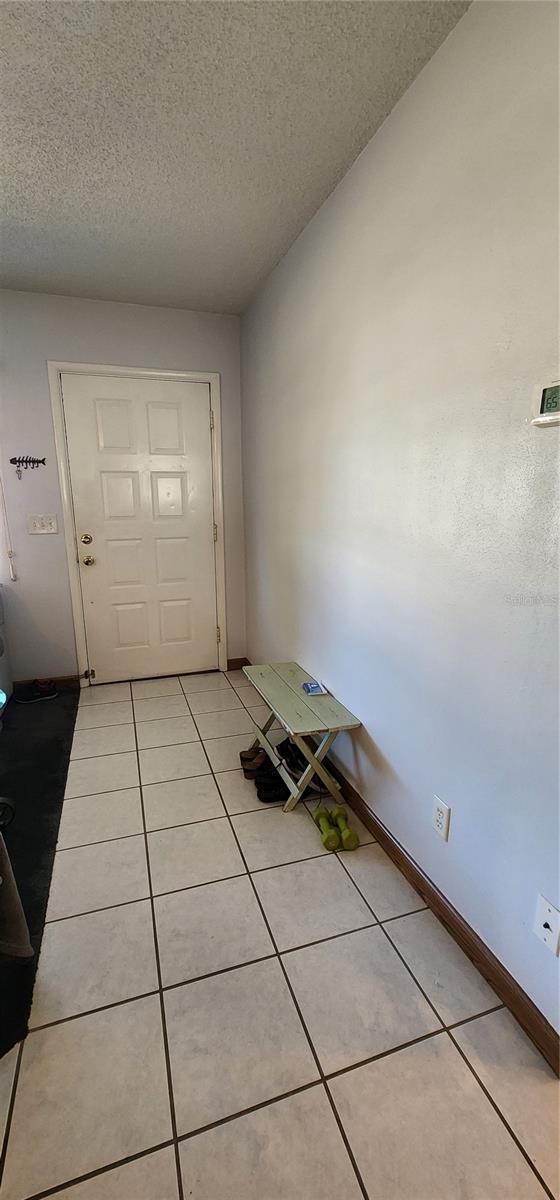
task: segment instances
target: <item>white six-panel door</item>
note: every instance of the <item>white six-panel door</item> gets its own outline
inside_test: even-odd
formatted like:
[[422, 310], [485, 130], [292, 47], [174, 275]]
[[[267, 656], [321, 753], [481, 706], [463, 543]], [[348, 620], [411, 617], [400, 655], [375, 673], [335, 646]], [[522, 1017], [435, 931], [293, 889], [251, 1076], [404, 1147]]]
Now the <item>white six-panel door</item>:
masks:
[[62, 373], [61, 380], [89, 665], [95, 672], [95, 683], [211, 669], [218, 666], [215, 557], [209, 384], [148, 378]]

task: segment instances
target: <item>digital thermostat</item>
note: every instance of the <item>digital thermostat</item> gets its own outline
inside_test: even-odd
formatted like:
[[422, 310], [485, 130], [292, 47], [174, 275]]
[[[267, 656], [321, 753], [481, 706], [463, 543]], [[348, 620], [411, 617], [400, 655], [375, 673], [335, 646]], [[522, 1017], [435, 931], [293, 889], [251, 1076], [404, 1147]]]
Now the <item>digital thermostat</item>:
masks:
[[549, 383], [537, 385], [533, 391], [532, 418], [532, 424], [542, 426], [555, 425], [560, 423], [560, 380]]

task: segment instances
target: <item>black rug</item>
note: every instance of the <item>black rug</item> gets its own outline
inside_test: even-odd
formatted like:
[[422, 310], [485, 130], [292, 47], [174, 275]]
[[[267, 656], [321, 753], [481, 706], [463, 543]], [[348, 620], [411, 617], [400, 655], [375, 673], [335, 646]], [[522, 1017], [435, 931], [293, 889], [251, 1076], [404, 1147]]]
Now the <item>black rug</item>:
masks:
[[63, 690], [56, 699], [25, 706], [10, 700], [3, 718], [3, 729], [0, 733], [0, 794], [12, 800], [17, 808], [14, 820], [3, 832], [26, 917], [35, 954], [33, 959], [23, 960], [0, 958], [0, 1057], [26, 1035], [36, 970], [42, 936], [79, 693], [77, 686], [75, 690]]

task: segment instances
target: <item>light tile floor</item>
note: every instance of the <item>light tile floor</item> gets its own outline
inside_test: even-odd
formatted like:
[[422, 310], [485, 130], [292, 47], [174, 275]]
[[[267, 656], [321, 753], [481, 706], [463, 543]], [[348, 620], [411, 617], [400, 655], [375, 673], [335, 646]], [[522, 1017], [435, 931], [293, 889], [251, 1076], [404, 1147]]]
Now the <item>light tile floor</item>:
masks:
[[265, 716], [260, 699], [239, 671], [104, 685], [81, 694], [29, 1033], [25, 1043], [0, 1061], [0, 1138], [4, 1133], [2, 1200], [24, 1200], [62, 1193], [70, 1200], [435, 1200], [531, 1200], [557, 1193], [558, 1082], [490, 988], [359, 821], [352, 819], [363, 843], [354, 854], [325, 854], [306, 805], [287, 815], [276, 805], [262, 805], [239, 769], [238, 752], [252, 741], [253, 722]]

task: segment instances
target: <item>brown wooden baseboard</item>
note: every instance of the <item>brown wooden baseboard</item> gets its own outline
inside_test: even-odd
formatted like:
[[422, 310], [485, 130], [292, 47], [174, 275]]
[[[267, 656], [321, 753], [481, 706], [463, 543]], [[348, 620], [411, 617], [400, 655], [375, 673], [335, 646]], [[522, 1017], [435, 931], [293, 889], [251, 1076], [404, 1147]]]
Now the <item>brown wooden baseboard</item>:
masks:
[[250, 661], [245, 657], [241, 658], [236, 658], [228, 659], [228, 670], [239, 670], [245, 666], [250, 665]]
[[529, 1036], [556, 1074], [560, 1074], [558, 1034], [517, 982], [461, 915], [384, 825], [372, 812], [360, 795], [333, 763], [329, 761], [329, 767], [341, 786], [341, 790], [346, 801], [423, 899], [486, 979]]

